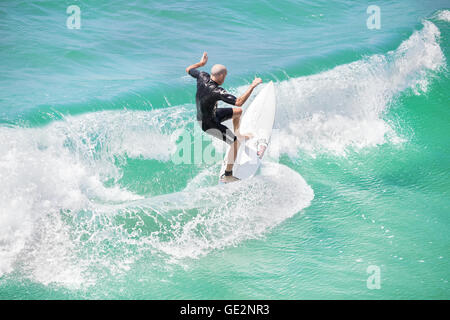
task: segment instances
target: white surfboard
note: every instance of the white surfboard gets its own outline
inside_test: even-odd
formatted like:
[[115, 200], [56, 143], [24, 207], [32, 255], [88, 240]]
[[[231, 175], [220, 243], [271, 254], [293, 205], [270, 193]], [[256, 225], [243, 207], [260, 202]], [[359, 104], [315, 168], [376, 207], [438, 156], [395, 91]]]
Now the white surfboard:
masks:
[[[250, 105], [245, 111], [241, 119], [240, 130], [241, 134], [246, 135], [252, 135], [253, 138], [242, 141], [233, 168], [233, 175], [241, 180], [249, 178], [255, 175], [268, 148], [273, 127], [276, 108], [276, 102], [274, 85], [272, 81], [264, 87]], [[227, 156], [230, 151], [230, 145], [225, 155], [224, 161], [219, 176], [220, 183], [220, 176], [225, 172]]]

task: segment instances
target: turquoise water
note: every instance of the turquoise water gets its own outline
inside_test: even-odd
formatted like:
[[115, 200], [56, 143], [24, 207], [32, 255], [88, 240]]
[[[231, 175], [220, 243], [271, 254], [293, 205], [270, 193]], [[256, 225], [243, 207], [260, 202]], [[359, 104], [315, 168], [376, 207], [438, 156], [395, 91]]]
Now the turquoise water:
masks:
[[[0, 142], [0, 299], [413, 299], [450, 298], [450, 225], [449, 72], [450, 3], [446, 1], [257, 1], [71, 1], [3, 1], [0, 5]], [[277, 109], [271, 155], [267, 159], [258, 177], [227, 186], [216, 186], [222, 147], [199, 132], [195, 122], [195, 83], [183, 70], [197, 61], [205, 50], [209, 54], [207, 70], [215, 63], [225, 64], [229, 71], [224, 87], [234, 94], [242, 93], [255, 76], [276, 83]], [[216, 162], [177, 163], [185, 136], [205, 140], [201, 150], [215, 150]], [[67, 29], [67, 6], [75, 4], [81, 8], [81, 29]], [[381, 29], [367, 29], [367, 7], [373, 3], [380, 7]], [[379, 290], [370, 286], [368, 267], [379, 270]]]

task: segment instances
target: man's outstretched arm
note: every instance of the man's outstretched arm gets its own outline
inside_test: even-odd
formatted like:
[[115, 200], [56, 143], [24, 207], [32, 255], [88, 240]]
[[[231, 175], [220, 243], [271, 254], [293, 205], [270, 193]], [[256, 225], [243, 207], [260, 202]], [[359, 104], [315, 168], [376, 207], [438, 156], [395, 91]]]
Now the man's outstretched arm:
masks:
[[256, 86], [258, 86], [262, 81], [262, 79], [260, 78], [255, 78], [252, 83], [244, 94], [238, 98], [237, 99], [235, 105], [241, 107], [247, 100]]
[[193, 64], [186, 68], [186, 72], [189, 73], [190, 70], [195, 69], [201, 67], [202, 67], [207, 64], [208, 57], [206, 52], [204, 52], [202, 57], [200, 61], [200, 62]]

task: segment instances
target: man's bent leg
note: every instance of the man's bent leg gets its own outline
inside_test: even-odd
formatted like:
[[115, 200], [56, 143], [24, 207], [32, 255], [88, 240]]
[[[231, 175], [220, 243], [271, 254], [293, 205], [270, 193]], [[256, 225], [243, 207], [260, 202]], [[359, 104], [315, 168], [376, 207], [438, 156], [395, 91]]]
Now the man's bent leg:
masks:
[[232, 118], [234, 131], [237, 138], [241, 140], [244, 139], [248, 139], [252, 137], [252, 135], [248, 133], [245, 133], [245, 132], [241, 134], [240, 129], [240, 124], [242, 113], [242, 108], [232, 108], [233, 110], [233, 114]]
[[236, 135], [239, 139], [241, 138], [239, 130], [240, 122], [240, 118], [242, 114], [242, 108], [232, 108], [233, 112], [232, 118], [233, 126], [234, 131]]

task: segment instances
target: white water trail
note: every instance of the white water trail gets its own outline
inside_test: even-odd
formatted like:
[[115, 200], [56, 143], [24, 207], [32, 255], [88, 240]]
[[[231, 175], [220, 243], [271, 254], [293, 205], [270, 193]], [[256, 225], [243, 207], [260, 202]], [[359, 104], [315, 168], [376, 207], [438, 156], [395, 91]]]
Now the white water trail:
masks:
[[[211, 251], [237, 245], [246, 240], [258, 238], [287, 219], [309, 206], [314, 196], [313, 190], [297, 172], [283, 165], [274, 163], [265, 163], [262, 169], [262, 174], [246, 180], [231, 184], [208, 187], [201, 187], [198, 180], [194, 179], [184, 191], [143, 200], [139, 200], [129, 204], [125, 210], [134, 210], [134, 208], [162, 216], [169, 220], [160, 224], [161, 229], [144, 238], [140, 238], [143, 242], [165, 253], [175, 260], [186, 258], [197, 258], [207, 254]], [[205, 173], [217, 178], [217, 172]]]

